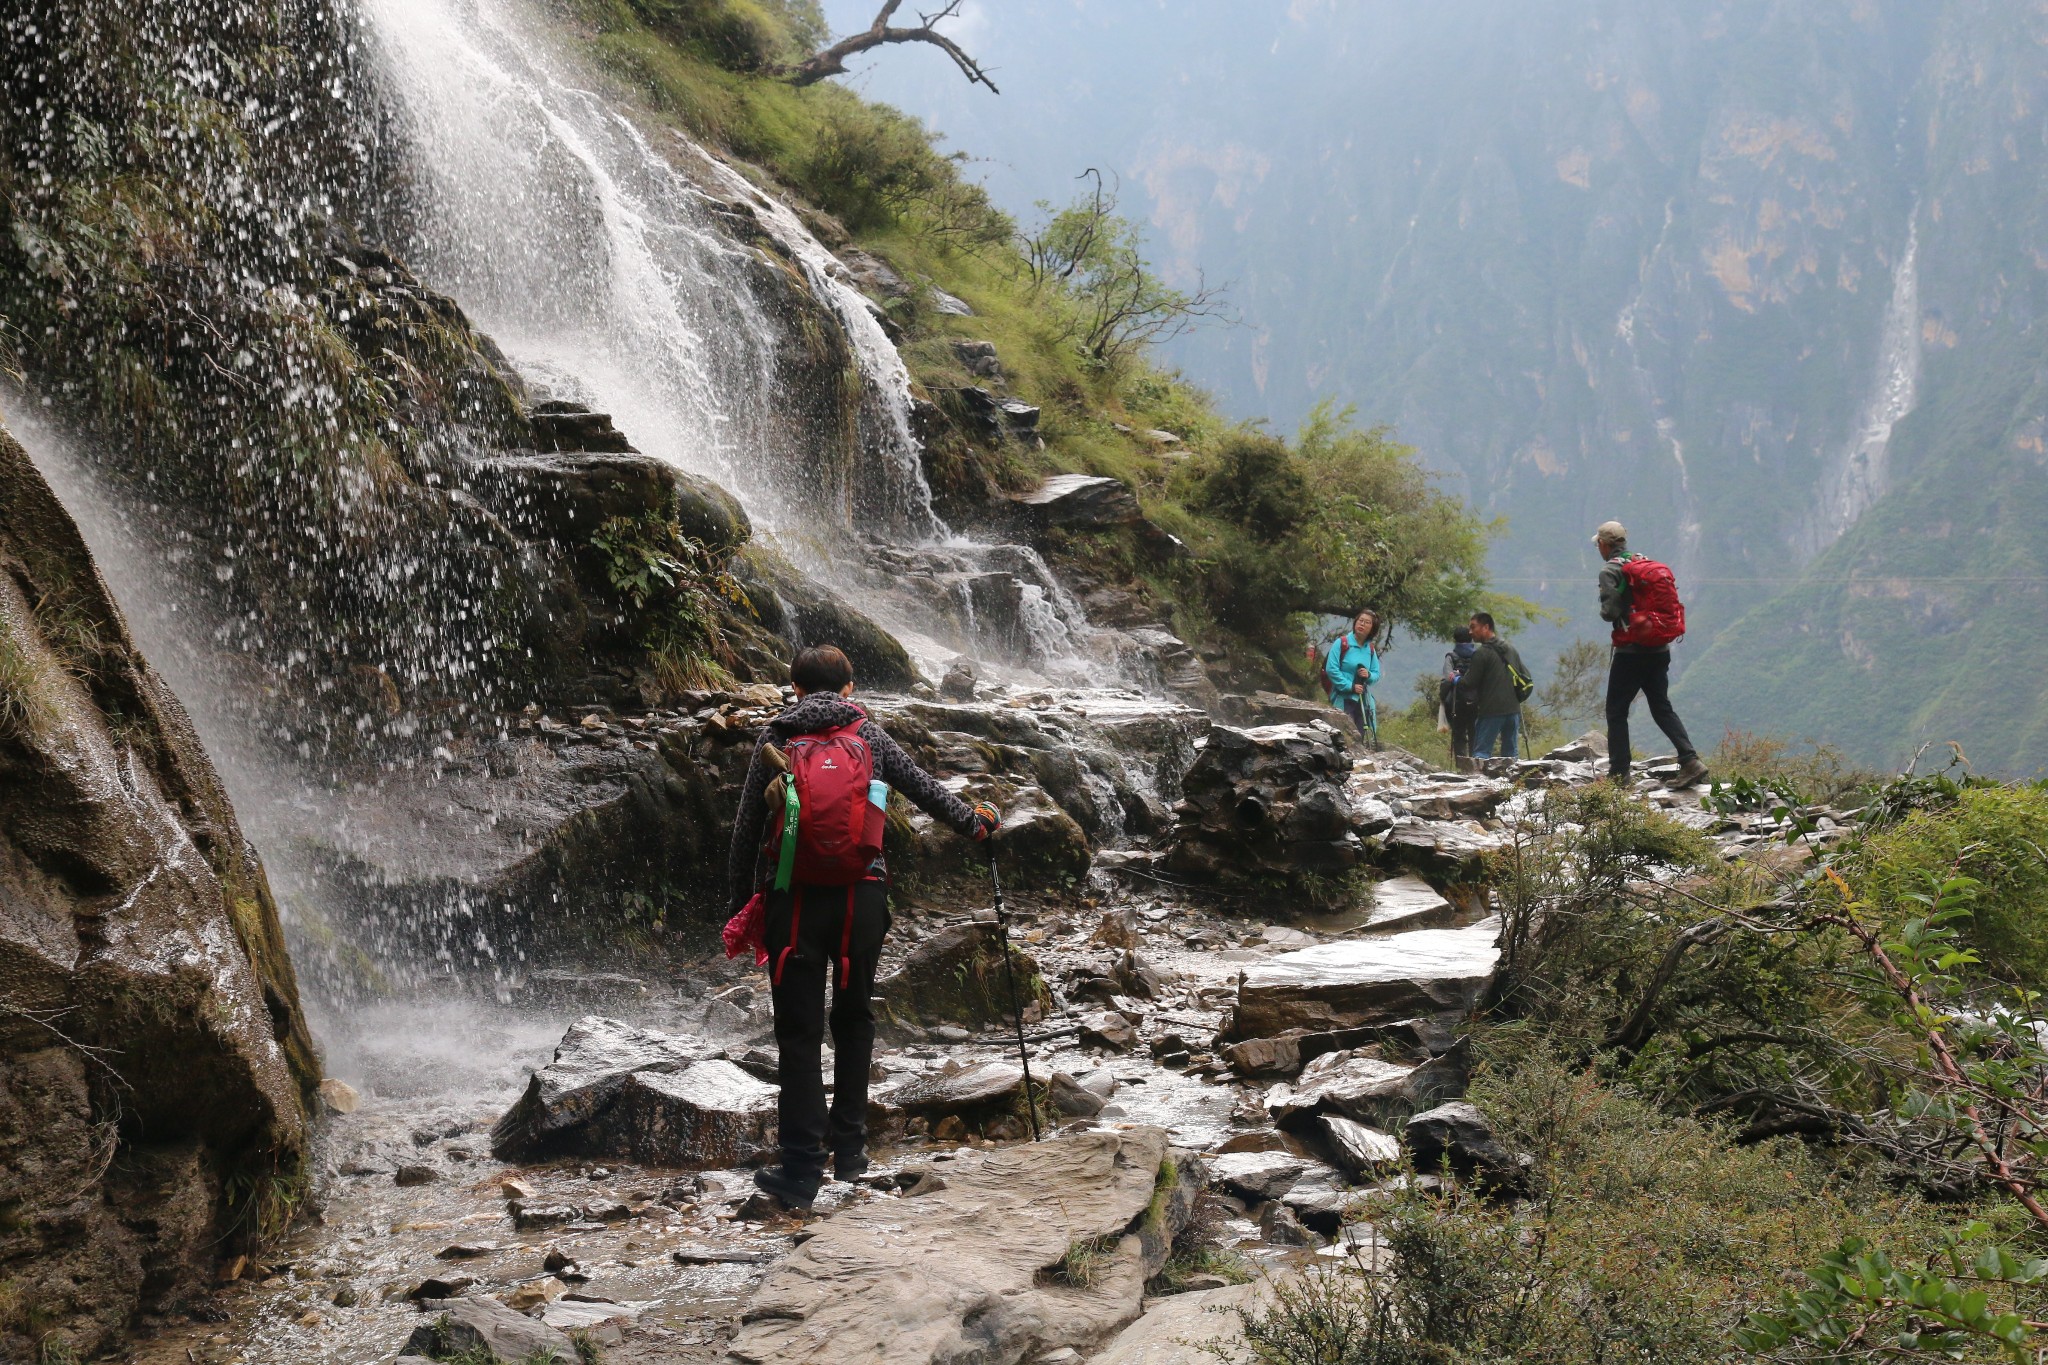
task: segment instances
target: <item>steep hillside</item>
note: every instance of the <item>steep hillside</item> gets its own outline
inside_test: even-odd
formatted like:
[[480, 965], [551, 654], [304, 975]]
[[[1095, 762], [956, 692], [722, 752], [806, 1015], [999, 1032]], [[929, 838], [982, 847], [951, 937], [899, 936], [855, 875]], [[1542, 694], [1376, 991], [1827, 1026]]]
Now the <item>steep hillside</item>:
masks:
[[[1589, 527], [1610, 515], [1629, 522], [1641, 547], [1677, 563], [1696, 607], [1687, 702], [1718, 720], [1830, 737], [1874, 761], [1997, 712], [2005, 688], [1950, 648], [1870, 683], [1887, 723], [1773, 685], [1780, 671], [1832, 679], [1859, 670], [1853, 652], [1787, 652], [1767, 640], [1849, 570], [1933, 603], [1948, 628], [1973, 620], [1998, 635], [2000, 614], [1961, 611], [1959, 579], [2001, 555], [1952, 537], [1915, 549], [1899, 542], [1914, 513], [1893, 508], [1858, 528], [1848, 562], [1817, 557], [1921, 475], [2014, 493], [2039, 487], [2040, 469], [2027, 448], [2032, 305], [2042, 272], [2033, 197], [2043, 161], [2037, 5], [1871, 2], [1516, 6], [1489, 0], [1434, 6], [1192, 6], [1170, 31], [1128, 6], [1023, 4], [982, 11], [975, 42], [1006, 62], [1003, 97], [958, 90], [934, 64], [877, 63], [860, 88], [925, 114], [990, 165], [989, 180], [1014, 208], [1041, 196], [1064, 199], [1083, 164], [1121, 171], [1129, 203], [1143, 202], [1161, 250], [1182, 269], [1230, 279], [1247, 326], [1185, 341], [1176, 355], [1233, 410], [1294, 414], [1332, 393], [1395, 427], [1480, 508], [1510, 523], [1490, 562], [1498, 582], [1565, 610], [1568, 635], [1592, 634]], [[1798, 582], [1811, 564], [1815, 588], [1721, 640], [1737, 620]], [[1977, 584], [2001, 603], [2039, 583]]]
[[2042, 109], [2048, 105], [2048, 17], [2039, 6], [1960, 5], [1945, 14], [1911, 104], [1926, 162], [1916, 226], [1921, 243], [1918, 323], [1924, 357], [1920, 404], [1895, 430], [1888, 456], [1893, 487], [1812, 567], [1806, 581], [1742, 619], [1688, 673], [1685, 692], [1696, 709], [1734, 723], [1760, 714], [1784, 729], [1835, 735], [1863, 755], [1891, 758], [1924, 740], [1957, 739], [1976, 762], [1996, 770], [2033, 774], [2048, 764], [2048, 716], [2037, 681], [2048, 662], [2040, 625], [2048, 606], [2048, 382], [2048, 192], [2041, 175]]

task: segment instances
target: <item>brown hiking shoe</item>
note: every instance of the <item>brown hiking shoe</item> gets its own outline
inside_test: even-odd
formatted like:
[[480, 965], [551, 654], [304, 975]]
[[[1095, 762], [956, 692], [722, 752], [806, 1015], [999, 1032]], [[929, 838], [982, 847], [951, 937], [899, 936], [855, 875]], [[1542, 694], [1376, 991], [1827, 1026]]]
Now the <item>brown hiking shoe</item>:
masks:
[[1665, 784], [1668, 790], [1683, 790], [1698, 786], [1708, 777], [1709, 770], [1703, 759], [1696, 755], [1684, 762], [1677, 773]]

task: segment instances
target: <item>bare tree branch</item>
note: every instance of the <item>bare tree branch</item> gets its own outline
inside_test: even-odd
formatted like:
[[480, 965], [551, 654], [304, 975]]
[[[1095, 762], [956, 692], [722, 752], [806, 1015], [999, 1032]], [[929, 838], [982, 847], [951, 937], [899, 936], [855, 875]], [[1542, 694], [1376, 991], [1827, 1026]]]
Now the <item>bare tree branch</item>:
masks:
[[986, 86], [993, 93], [1000, 93], [986, 69], [936, 26], [942, 21], [957, 16], [964, 0], [950, 0], [934, 13], [921, 13], [918, 27], [892, 27], [889, 22], [903, 0], [886, 0], [870, 27], [833, 43], [799, 64], [778, 68], [776, 73], [797, 86], [807, 86], [846, 71], [846, 58], [884, 45], [917, 42], [927, 43], [944, 50], [970, 82]]

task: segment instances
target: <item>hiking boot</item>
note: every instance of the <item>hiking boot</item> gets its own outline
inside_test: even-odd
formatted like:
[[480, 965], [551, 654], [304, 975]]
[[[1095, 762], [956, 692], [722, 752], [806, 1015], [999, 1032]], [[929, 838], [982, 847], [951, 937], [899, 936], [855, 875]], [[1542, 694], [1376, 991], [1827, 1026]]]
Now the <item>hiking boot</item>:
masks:
[[1694, 756], [1684, 761], [1678, 772], [1665, 784], [1668, 790], [1682, 790], [1697, 786], [1707, 778], [1709, 770], [1706, 764], [1698, 755]]
[[834, 1161], [835, 1176], [841, 1181], [850, 1182], [854, 1181], [868, 1169], [870, 1164], [863, 1148], [836, 1154]]
[[811, 1209], [822, 1184], [822, 1173], [809, 1175], [791, 1172], [785, 1165], [758, 1169], [753, 1178], [757, 1187], [776, 1198], [787, 1208], [805, 1210]]

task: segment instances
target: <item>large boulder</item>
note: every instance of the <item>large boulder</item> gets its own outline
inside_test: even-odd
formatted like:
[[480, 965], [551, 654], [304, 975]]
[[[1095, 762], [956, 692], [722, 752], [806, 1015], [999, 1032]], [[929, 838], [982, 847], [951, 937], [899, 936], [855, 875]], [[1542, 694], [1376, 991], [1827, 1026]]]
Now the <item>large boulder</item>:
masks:
[[1233, 1039], [1269, 1037], [1295, 1030], [1315, 1031], [1353, 1028], [1435, 1013], [1470, 1011], [1492, 978], [1499, 956], [1497, 919], [1463, 929], [1421, 929], [1380, 938], [1331, 942], [1278, 955], [1248, 967], [1240, 983], [1237, 1004], [1226, 1034]]
[[1012, 945], [1007, 974], [996, 923], [971, 921], [947, 926], [913, 949], [895, 971], [876, 984], [885, 1017], [900, 1026], [928, 1027], [951, 1025], [979, 1031], [1008, 1021], [1012, 1011], [1011, 986], [1013, 979], [1020, 1003], [1050, 1006], [1050, 994], [1033, 957]]
[[495, 1300], [481, 1295], [421, 1302], [421, 1309], [432, 1316], [413, 1331], [404, 1353], [428, 1359], [457, 1359], [482, 1365], [528, 1365], [532, 1362], [552, 1360], [564, 1365], [579, 1359], [575, 1342], [562, 1332]]
[[1140, 520], [1142, 512], [1131, 486], [1117, 478], [1076, 474], [1054, 475], [1036, 489], [1015, 499], [1037, 525], [1049, 527], [1092, 527], [1127, 524]]
[[[937, 1365], [941, 1362], [1034, 1360], [1061, 1347], [1090, 1349], [1141, 1312], [1144, 1281], [1160, 1267], [1187, 1203], [1166, 1171], [1167, 1135], [1155, 1127], [1086, 1132], [980, 1154], [971, 1152], [946, 1170], [944, 1188], [909, 1199], [886, 1199], [854, 1205], [813, 1226], [811, 1236], [760, 1285], [729, 1348], [729, 1360], [745, 1365]], [[1061, 1276], [1060, 1267], [1072, 1248], [1086, 1243], [1101, 1247], [1099, 1269], [1084, 1284]], [[1192, 1177], [1192, 1162], [1180, 1161], [1173, 1175]]]
[[1416, 1068], [1386, 1061], [1363, 1053], [1331, 1053], [1317, 1058], [1306, 1067], [1296, 1082], [1273, 1086], [1265, 1101], [1269, 1113], [1279, 1122], [1323, 1114], [1334, 1113], [1362, 1123], [1385, 1123], [1394, 1115], [1404, 1116], [1416, 1107], [1409, 1101], [1408, 1085]]
[[34, 1339], [16, 1314], [0, 1314], [0, 1358], [27, 1359], [96, 1355], [139, 1311], [160, 1310], [208, 1283], [216, 1259], [250, 1249], [255, 1236], [280, 1224], [302, 1184], [308, 1102], [320, 1079], [270, 886], [182, 706], [139, 653], [75, 525], [19, 445], [0, 429], [0, 1202], [7, 1295], [38, 1314]]
[[767, 1153], [774, 1145], [777, 1090], [729, 1061], [711, 1058], [701, 1040], [635, 1028], [615, 1020], [591, 1016], [572, 1024], [549, 1065], [534, 1074], [525, 1093], [492, 1129], [492, 1150], [503, 1159], [524, 1160], [567, 1154], [621, 1158], [670, 1167], [726, 1168], [752, 1161]]
[[1447, 1167], [1460, 1177], [1495, 1186], [1510, 1187], [1520, 1184], [1527, 1176], [1525, 1161], [1508, 1150], [1498, 1139], [1485, 1115], [1474, 1105], [1463, 1100], [1450, 1102], [1410, 1117], [1404, 1128], [1404, 1136], [1418, 1171], [1429, 1172]]
[[1175, 874], [1204, 882], [1279, 893], [1301, 904], [1330, 899], [1361, 857], [1361, 844], [1353, 830], [1353, 812], [1343, 784], [1351, 766], [1335, 729], [1320, 724], [1267, 726], [1247, 730], [1218, 725], [1209, 732], [1194, 763], [1182, 780], [1183, 800], [1175, 809], [1176, 823], [1165, 866]]
[[828, 589], [801, 574], [780, 558], [758, 547], [750, 547], [733, 560], [732, 571], [761, 625], [785, 640], [792, 649], [829, 643], [843, 649], [852, 663], [862, 689], [900, 692], [921, 680], [908, 652], [893, 635]]

